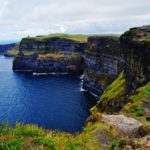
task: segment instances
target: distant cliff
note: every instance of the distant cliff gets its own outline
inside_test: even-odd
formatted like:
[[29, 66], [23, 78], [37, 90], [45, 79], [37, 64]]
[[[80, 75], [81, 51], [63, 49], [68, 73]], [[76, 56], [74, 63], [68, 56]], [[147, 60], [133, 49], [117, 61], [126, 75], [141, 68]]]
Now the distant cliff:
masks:
[[45, 36], [31, 37], [23, 38], [20, 43], [19, 48], [20, 53], [17, 55], [13, 62], [13, 70], [16, 71], [27, 71], [39, 73], [54, 73], [52, 72], [61, 73], [65, 73], [82, 74], [83, 72], [84, 61], [82, 56], [87, 45], [86, 40], [87, 42], [87, 36], [83, 35], [77, 35], [57, 34], [50, 34], [52, 35]]
[[85, 48], [86, 48], [86, 42], [87, 36], [83, 35], [76, 35], [58, 34], [53, 34], [51, 35], [45, 36], [31, 37], [23, 38], [21, 42], [20, 43], [19, 50], [22, 51], [35, 51], [52, 52], [62, 52], [68, 54], [70, 54], [74, 52], [78, 52], [83, 53]]
[[11, 43], [13, 44], [8, 44], [0, 45], [0, 54], [3, 54], [7, 51], [11, 49], [13, 49], [17, 46], [16, 45], [15, 43]]
[[78, 74], [82, 74], [83, 72], [83, 58], [78, 54], [67, 55], [55, 53], [49, 54], [43, 54], [45, 55], [39, 54], [41, 55], [36, 54], [28, 55], [24, 55], [23, 53], [19, 53], [16, 57], [13, 62], [13, 70], [16, 71], [28, 72], [41, 73], [63, 73]]

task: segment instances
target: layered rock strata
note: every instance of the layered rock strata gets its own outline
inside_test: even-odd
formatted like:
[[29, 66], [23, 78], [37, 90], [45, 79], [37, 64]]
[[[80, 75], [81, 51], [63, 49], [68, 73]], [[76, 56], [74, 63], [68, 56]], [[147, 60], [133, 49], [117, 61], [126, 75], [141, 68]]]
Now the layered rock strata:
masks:
[[35, 38], [26, 38], [22, 39], [21, 44], [20, 42], [19, 50], [22, 51], [28, 51], [28, 50], [32, 51], [36, 51], [51, 52], [62, 52], [66, 54], [70, 54], [76, 52], [83, 53], [85, 48], [86, 48], [86, 42], [82, 42], [76, 41], [70, 39], [66, 39], [57, 37], [52, 37], [41, 41]]
[[83, 88], [95, 94], [100, 95], [103, 91], [116, 77], [124, 68], [124, 64], [125, 64], [124, 60], [119, 56], [121, 56], [120, 51], [120, 45], [119, 38], [117, 37], [103, 37], [99, 36], [101, 37], [89, 37], [88, 42], [88, 46], [85, 52], [84, 58], [85, 60], [84, 81], [83, 79]]
[[39, 56], [41, 55], [34, 54], [30, 56], [26, 56], [22, 53], [21, 53], [14, 59], [13, 64], [13, 70], [16, 71], [32, 72], [37, 73], [63, 73], [78, 74], [82, 74], [83, 72], [83, 61], [82, 57], [76, 56], [78, 57], [74, 56], [74, 57], [70, 55], [71, 56], [56, 58], [50, 57], [46, 58]]

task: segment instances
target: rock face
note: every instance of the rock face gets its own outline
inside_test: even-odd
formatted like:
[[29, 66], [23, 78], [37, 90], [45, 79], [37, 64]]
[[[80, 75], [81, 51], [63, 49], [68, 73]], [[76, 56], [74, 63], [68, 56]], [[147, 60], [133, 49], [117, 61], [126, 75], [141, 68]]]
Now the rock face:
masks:
[[146, 83], [150, 80], [150, 26], [142, 26], [144, 27], [133, 28], [123, 34], [120, 38], [121, 39], [114, 37], [89, 37], [88, 42], [87, 50], [85, 52], [85, 69], [83, 85], [84, 88], [99, 95], [116, 77], [122, 70], [125, 70], [125, 72], [127, 83], [127, 88], [128, 86], [127, 92], [129, 93], [133, 90], [142, 85]]
[[71, 56], [67, 58], [57, 58], [59, 59], [51, 58], [45, 58], [38, 56], [40, 55], [34, 54], [30, 56], [25, 56], [24, 54], [20, 54], [14, 59], [13, 64], [13, 70], [16, 71], [32, 72], [39, 73], [65, 73], [78, 74], [82, 74], [83, 72], [83, 59], [80, 57], [75, 58], [71, 58]]
[[102, 115], [102, 120], [107, 123], [111, 125], [115, 128], [118, 129], [116, 130], [122, 134], [128, 135], [130, 137], [135, 137], [140, 135], [140, 132], [142, 127], [142, 123], [141, 123], [137, 120], [133, 118], [124, 116], [125, 115]]
[[142, 26], [144, 27], [134, 28], [133, 28], [123, 34], [120, 39], [121, 43], [121, 46], [123, 57], [126, 63], [126, 76], [128, 84], [128, 85], [132, 83], [131, 88], [133, 88], [135, 89], [136, 87], [148, 82], [150, 79], [150, 26]]
[[70, 54], [74, 52], [78, 52], [83, 53], [85, 48], [86, 48], [86, 43], [84, 42], [80, 42], [68, 39], [61, 38], [57, 37], [51, 37], [53, 38], [49, 38], [43, 41], [38, 40], [34, 38], [26, 38], [22, 39], [21, 44], [20, 42], [19, 50], [21, 51], [25, 51], [29, 50], [32, 51], [36, 51], [53, 52], [62, 52], [68, 54]]
[[112, 114], [120, 111], [122, 107], [126, 104], [126, 82], [124, 72], [122, 72], [113, 83], [108, 86], [105, 90], [101, 96], [99, 101], [97, 103], [91, 110], [91, 111], [94, 115], [95, 112], [99, 112], [103, 113]]
[[84, 57], [85, 61], [85, 67], [83, 83], [83, 88], [95, 94], [100, 95], [103, 91], [116, 77], [124, 68], [124, 60], [121, 58], [119, 38], [115, 37], [89, 37], [88, 42], [87, 51], [86, 49]]

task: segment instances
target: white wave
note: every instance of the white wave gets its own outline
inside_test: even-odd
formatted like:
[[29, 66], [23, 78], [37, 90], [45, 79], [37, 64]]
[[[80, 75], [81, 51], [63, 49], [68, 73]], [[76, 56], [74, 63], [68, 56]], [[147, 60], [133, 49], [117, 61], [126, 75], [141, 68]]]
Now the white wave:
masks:
[[81, 85], [80, 91], [82, 92], [86, 92], [88, 90], [83, 89]]
[[84, 75], [82, 75], [81, 74], [80, 79], [83, 80]]
[[16, 72], [25, 72], [32, 73], [32, 70], [13, 70]]
[[90, 91], [89, 93], [96, 98], [98, 98], [100, 97], [96, 94]]
[[54, 72], [50, 73], [35, 73], [34, 71], [33, 75], [35, 76], [48, 75], [67, 75], [69, 73], [65, 72], [67, 73], [58, 73]]

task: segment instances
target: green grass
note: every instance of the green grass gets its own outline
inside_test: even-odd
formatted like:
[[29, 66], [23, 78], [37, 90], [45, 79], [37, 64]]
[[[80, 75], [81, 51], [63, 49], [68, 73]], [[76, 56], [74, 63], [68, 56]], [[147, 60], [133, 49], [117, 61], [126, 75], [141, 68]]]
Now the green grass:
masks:
[[87, 149], [94, 150], [98, 150], [99, 144], [98, 146], [97, 139], [89, 132], [84, 132], [77, 134], [72, 134], [59, 131], [57, 131], [45, 130], [34, 125], [26, 125], [18, 123], [12, 128], [8, 123], [5, 123], [0, 125], [0, 150], [11, 150], [30, 149], [35, 150], [39, 149], [50, 150], [69, 150], [73, 149], [80, 150]]
[[150, 103], [149, 101], [150, 97], [150, 82], [148, 83], [144, 86], [137, 89], [133, 95], [129, 97], [128, 102], [124, 107], [122, 110], [124, 112], [134, 117], [146, 116], [146, 112], [144, 106], [142, 105], [149, 103]]
[[99, 100], [97, 105], [92, 108], [91, 111], [92, 113], [101, 112], [107, 112], [109, 113], [117, 110], [114, 109], [119, 106], [120, 103], [124, 100], [126, 89], [126, 81], [124, 76], [124, 72], [122, 72], [119, 76], [112, 84], [108, 86], [100, 98], [100, 100]]
[[42, 137], [34, 139], [33, 143], [34, 142], [36, 144], [42, 145], [44, 147], [48, 147], [49, 149], [50, 150], [56, 150], [54, 142], [55, 141], [51, 138], [40, 138]]
[[71, 40], [83, 43], [87, 42], [88, 38], [88, 37], [92, 36], [90, 37], [95, 37], [99, 38], [106, 37], [112, 38], [116, 40], [119, 40], [120, 35], [116, 34], [102, 34], [92, 35], [76, 34], [70, 34], [56, 33], [57, 34], [52, 34], [41, 36], [31, 37], [25, 38], [24, 37], [23, 42], [26, 43], [34, 42], [32, 43], [37, 42], [44, 42], [48, 41], [53, 38], [59, 38]]
[[23, 140], [19, 139], [12, 139], [14, 140], [9, 140], [5, 141], [1, 142], [3, 141], [0, 141], [0, 150], [20, 150], [21, 148], [24, 144]]
[[111, 141], [113, 142], [105, 147], [107, 147], [113, 150], [115, 149], [119, 149], [125, 145], [125, 140], [123, 139], [119, 139], [121, 140], [117, 140]]
[[25, 38], [23, 39], [27, 41], [25, 42], [29, 42], [29, 40], [40, 42], [44, 42], [47, 41], [52, 38], [58, 38], [67, 39], [79, 42], [87, 42], [88, 35], [87, 37], [87, 35], [77, 34], [66, 34], [58, 33], [56, 34], [51, 34], [43, 36], [31, 37]]
[[82, 56], [80, 54], [76, 53], [69, 55], [68, 55], [61, 53], [48, 53], [44, 54], [39, 54], [39, 57], [42, 58], [46, 58], [59, 59], [72, 59], [70, 60], [76, 59], [80, 59]]

